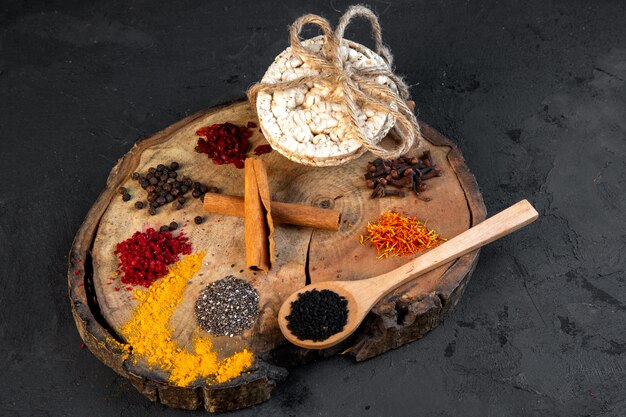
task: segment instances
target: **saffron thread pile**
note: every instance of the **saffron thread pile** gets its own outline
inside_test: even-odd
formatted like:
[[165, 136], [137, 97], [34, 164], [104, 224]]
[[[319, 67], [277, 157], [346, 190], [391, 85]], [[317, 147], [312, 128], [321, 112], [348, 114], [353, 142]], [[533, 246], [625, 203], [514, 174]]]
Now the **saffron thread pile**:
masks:
[[360, 243], [364, 244], [369, 241], [377, 250], [377, 258], [387, 258], [391, 255], [396, 256], [401, 256], [414, 254], [417, 252], [437, 246], [440, 241], [445, 241], [446, 239], [439, 236], [435, 230], [429, 230], [424, 223], [411, 216], [404, 216], [397, 212], [393, 211], [385, 211], [377, 221], [368, 223], [367, 228], [367, 235], [360, 235]]

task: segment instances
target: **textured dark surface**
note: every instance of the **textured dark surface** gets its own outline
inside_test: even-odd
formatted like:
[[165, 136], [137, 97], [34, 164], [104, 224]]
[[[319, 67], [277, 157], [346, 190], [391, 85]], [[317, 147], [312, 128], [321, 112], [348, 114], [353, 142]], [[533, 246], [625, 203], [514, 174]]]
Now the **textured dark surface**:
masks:
[[[457, 141], [478, 181], [491, 214], [522, 198], [529, 198], [543, 215], [535, 224], [482, 250], [478, 267], [462, 300], [443, 325], [420, 341], [360, 364], [341, 357], [296, 368], [268, 403], [232, 415], [251, 416], [325, 415], [542, 416], [626, 416], [626, 214], [626, 3], [618, 1], [445, 2], [370, 2], [381, 17], [385, 40], [396, 56], [396, 67], [410, 82], [420, 117]], [[3, 184], [0, 200], [0, 262], [7, 269], [0, 280], [0, 415], [17, 416], [61, 415], [102, 416], [194, 415], [148, 402], [127, 382], [83, 349], [71, 317], [66, 292], [66, 254], [76, 231], [103, 186], [110, 168], [137, 141], [196, 111], [241, 97], [246, 87], [259, 78], [276, 54], [286, 46], [286, 26], [304, 12], [321, 13], [335, 21], [348, 3], [336, 1], [297, 6], [290, 3], [138, 1], [1, 3], [0, 8], [0, 162]], [[363, 25], [356, 25], [353, 38], [367, 42]]]

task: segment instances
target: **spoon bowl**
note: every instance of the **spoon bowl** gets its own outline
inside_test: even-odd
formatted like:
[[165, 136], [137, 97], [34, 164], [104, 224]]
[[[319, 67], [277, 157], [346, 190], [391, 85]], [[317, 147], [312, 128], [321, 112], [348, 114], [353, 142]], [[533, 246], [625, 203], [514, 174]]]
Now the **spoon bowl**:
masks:
[[[538, 218], [538, 213], [526, 199], [521, 201], [416, 258], [406, 264], [387, 273], [367, 279], [352, 281], [326, 281], [308, 285], [295, 292], [285, 299], [279, 311], [278, 321], [281, 331], [287, 340], [296, 345], [310, 349], [324, 349], [335, 345], [354, 333], [365, 317], [376, 303], [391, 291], [403, 284], [450, 261], [460, 257], [529, 224]], [[303, 293], [314, 289], [319, 290], [328, 289], [346, 298], [348, 311], [347, 322], [342, 330], [321, 341], [301, 340], [289, 330], [287, 317], [291, 314], [292, 303]]]
[[[311, 349], [323, 349], [334, 345], [350, 336], [358, 327], [369, 309], [363, 314], [360, 307], [361, 303], [354, 298], [353, 292], [359, 290], [359, 286], [354, 284], [359, 281], [327, 281], [306, 286], [290, 295], [283, 303], [279, 311], [278, 322], [281, 331], [289, 341], [299, 346]], [[298, 339], [288, 328], [288, 322], [287, 318], [291, 313], [291, 308], [292, 302], [296, 301], [300, 294], [314, 289], [320, 291], [326, 289], [330, 290], [347, 299], [348, 315], [347, 322], [342, 331], [334, 334], [322, 341], [304, 340]]]

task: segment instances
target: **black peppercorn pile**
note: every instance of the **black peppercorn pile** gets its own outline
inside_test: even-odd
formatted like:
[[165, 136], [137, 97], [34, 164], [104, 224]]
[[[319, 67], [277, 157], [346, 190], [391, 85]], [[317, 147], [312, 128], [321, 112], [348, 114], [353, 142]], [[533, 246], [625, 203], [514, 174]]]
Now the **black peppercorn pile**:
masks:
[[241, 334], [246, 329], [252, 327], [257, 317], [259, 297], [255, 288], [247, 281], [232, 276], [228, 276], [223, 279], [211, 283], [201, 292], [196, 302], [195, 309], [196, 318], [201, 328], [217, 336], [232, 336]]
[[[404, 197], [405, 193], [402, 189], [407, 188], [419, 197], [421, 192], [426, 190], [425, 180], [441, 175], [434, 162], [431, 153], [427, 149], [421, 157], [402, 157], [392, 160], [384, 160], [380, 158], [368, 163], [367, 170], [365, 176], [367, 188], [374, 189], [370, 198], [378, 198], [390, 196], [395, 196]], [[392, 186], [398, 189], [390, 189], [386, 186]], [[428, 201], [428, 198], [421, 198]]]
[[140, 186], [147, 192], [147, 197], [148, 205], [141, 201], [136, 201], [135, 206], [138, 210], [148, 206], [148, 212], [152, 215], [156, 214], [158, 208], [173, 202], [174, 209], [181, 209], [187, 201], [185, 194], [191, 191], [193, 197], [200, 199], [208, 192], [219, 193], [219, 189], [215, 187], [209, 187], [186, 176], [179, 178], [177, 170], [181, 167], [177, 162], [173, 162], [167, 166], [161, 163], [155, 167], [150, 167], [145, 175], [136, 172], [132, 174], [132, 178], [139, 182]]
[[320, 291], [316, 290], [307, 291], [300, 294], [298, 298], [291, 303], [291, 314], [286, 317], [288, 323], [287, 327], [295, 336], [302, 340], [322, 341], [339, 332], [342, 331], [347, 322], [348, 312], [346, 299], [333, 291], [324, 289]]

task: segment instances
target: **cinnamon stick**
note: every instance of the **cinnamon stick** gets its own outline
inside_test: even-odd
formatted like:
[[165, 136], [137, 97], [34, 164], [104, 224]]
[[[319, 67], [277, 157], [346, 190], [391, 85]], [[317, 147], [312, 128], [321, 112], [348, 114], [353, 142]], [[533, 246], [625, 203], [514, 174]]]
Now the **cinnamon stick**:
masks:
[[259, 194], [261, 201], [264, 210], [267, 230], [267, 237], [269, 249], [269, 265], [268, 269], [270, 269], [274, 263], [274, 256], [275, 252], [274, 241], [274, 226], [271, 208], [271, 201], [268, 177], [264, 162], [259, 159], [253, 159], [253, 161]]
[[253, 158], [247, 158], [245, 162], [244, 189], [245, 198], [244, 209], [244, 223], [246, 254], [246, 264], [248, 268], [255, 270], [270, 271], [273, 259], [273, 226], [270, 208], [269, 191], [266, 172], [262, 163], [258, 164]]
[[[299, 226], [316, 228], [335, 231], [339, 229], [341, 215], [339, 211], [298, 204], [273, 201], [271, 203], [271, 211], [272, 217], [275, 223], [296, 225]], [[244, 203], [244, 198], [235, 196], [217, 194], [213, 193], [205, 193], [203, 208], [206, 212], [243, 217], [245, 216]]]

